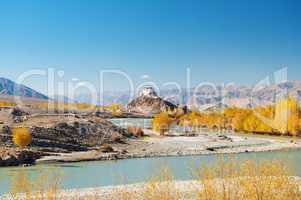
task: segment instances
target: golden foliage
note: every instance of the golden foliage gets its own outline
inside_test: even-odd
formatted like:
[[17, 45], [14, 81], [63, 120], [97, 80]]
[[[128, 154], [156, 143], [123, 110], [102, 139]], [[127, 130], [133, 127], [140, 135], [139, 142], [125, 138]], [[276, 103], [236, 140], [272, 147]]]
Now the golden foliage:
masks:
[[228, 124], [228, 126], [232, 128], [233, 130], [238, 131], [242, 131], [244, 130], [243, 123], [242, 123], [252, 112], [252, 110], [251, 109], [233, 108], [226, 108], [224, 111], [224, 116], [226, 117]]
[[204, 117], [201, 116], [203, 115], [197, 112], [192, 112], [190, 113], [189, 113], [180, 117], [179, 120], [179, 125], [184, 126], [191, 126], [195, 127], [196, 126], [200, 126], [205, 123], [204, 121]]
[[37, 108], [42, 109], [57, 111], [63, 111], [80, 110], [92, 110], [97, 109], [97, 106], [91, 104], [83, 103], [67, 103], [49, 102], [41, 102], [36, 105]]
[[112, 112], [113, 113], [119, 113], [123, 111], [124, 109], [122, 105], [121, 104], [113, 103], [113, 104], [106, 106], [104, 106], [104, 109]]
[[[177, 189], [176, 184], [174, 180], [170, 167], [164, 166], [158, 168], [158, 172], [151, 176], [145, 183], [141, 183], [135, 188], [135, 192], [131, 189], [124, 187], [118, 187], [112, 191], [108, 198], [103, 199], [110, 200], [147, 200], [175, 200], [186, 199], [181, 197], [178, 187]], [[100, 198], [94, 198], [97, 199], [102, 199]]]
[[175, 183], [172, 181], [174, 180], [171, 169], [170, 168], [165, 166], [166, 167], [160, 168], [158, 173], [150, 178], [147, 182], [144, 189], [141, 195], [143, 200], [178, 200], [182, 199], [178, 190], [176, 187]]
[[185, 126], [198, 127], [217, 128], [224, 128], [225, 126], [225, 118], [223, 114], [221, 113], [199, 113], [194, 111], [194, 112], [189, 113], [180, 117], [179, 120], [179, 125]]
[[16, 103], [15, 102], [1, 101], [0, 102], [0, 108], [3, 107], [12, 107], [16, 106]]
[[179, 125], [185, 126], [198, 127], [216, 128], [221, 129], [230, 129], [240, 132], [266, 133], [270, 134], [287, 135], [295, 136], [299, 135], [301, 128], [300, 109], [299, 105], [297, 101], [289, 97], [280, 100], [273, 106], [257, 107], [253, 109], [245, 108], [225, 108], [223, 112], [220, 113], [214, 112], [207, 113], [191, 112], [185, 115], [182, 115], [179, 119]]
[[291, 169], [283, 161], [260, 161], [260, 162], [252, 160], [238, 161], [231, 159], [229, 160], [221, 159], [218, 164], [207, 166], [196, 171], [201, 184], [198, 196], [200, 200], [231, 200], [238, 199], [259, 200], [257, 199], [266, 200], [301, 200], [301, 194], [299, 188], [299, 182], [291, 176]]
[[171, 125], [175, 122], [175, 118], [171, 117], [168, 113], [163, 112], [161, 113], [156, 115], [153, 120], [152, 124], [153, 130], [159, 133], [161, 134], [159, 135], [164, 135], [164, 133], [168, 131]]
[[122, 113], [124, 110], [123, 106], [121, 104], [113, 103], [113, 104], [102, 107], [102, 110], [105, 110], [111, 112], [113, 116], [118, 117], [122, 115]]
[[32, 141], [32, 137], [30, 132], [28, 128], [13, 128], [12, 131], [13, 136], [13, 140], [14, 144], [15, 144], [20, 147], [23, 148], [29, 145]]
[[276, 104], [275, 111], [275, 120], [273, 121], [273, 125], [279, 132], [283, 134], [296, 135], [299, 133], [300, 129], [299, 123], [300, 117], [300, 109], [299, 105], [297, 101], [291, 98], [285, 98], [287, 99], [283, 99], [279, 100]]
[[[67, 111], [74, 110], [87, 110], [100, 109], [100, 106], [92, 105], [94, 104], [80, 103], [67, 103], [63, 102], [41, 101], [39, 102], [35, 102], [34, 104], [30, 104], [31, 107], [33, 108], [49, 110]], [[18, 105], [14, 102], [2, 101], [0, 101], [0, 108], [3, 107], [14, 107]], [[113, 105], [112, 108], [118, 110], [116, 106]]]
[[184, 111], [183, 108], [180, 107], [176, 108], [173, 109], [168, 107], [165, 112], [170, 116], [172, 116], [174, 118], [179, 118], [184, 115]]

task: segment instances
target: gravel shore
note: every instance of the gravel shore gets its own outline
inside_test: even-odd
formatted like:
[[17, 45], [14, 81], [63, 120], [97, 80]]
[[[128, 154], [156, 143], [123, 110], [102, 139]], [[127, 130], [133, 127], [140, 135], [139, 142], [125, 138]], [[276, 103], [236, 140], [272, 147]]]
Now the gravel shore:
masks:
[[[111, 200], [128, 199], [125, 197], [129, 196], [132, 199], [143, 200], [143, 194], [140, 194], [144, 191], [147, 191], [151, 184], [143, 183], [136, 184], [123, 185], [115, 186], [111, 186], [95, 188], [89, 188], [79, 189], [65, 190], [60, 193], [61, 196], [68, 200], [68, 199], [72, 200], [74, 197], [79, 198], [85, 198], [90, 197], [96, 199]], [[168, 190], [177, 191], [177, 196], [184, 200], [191, 200], [196, 199], [197, 191], [202, 187], [200, 181], [192, 180], [188, 181], [174, 181], [168, 182], [152, 183], [159, 187], [165, 188]]]
[[[56, 196], [57, 199], [71, 200], [80, 199], [92, 199], [111, 200], [130, 199], [143, 200], [145, 199], [143, 195], [146, 195], [147, 191], [152, 187], [149, 183], [138, 183], [136, 184], [123, 185], [115, 186], [110, 186], [91, 188], [86, 188], [65, 190], [61, 190], [57, 191]], [[179, 199], [188, 200], [192, 200], [196, 199], [196, 195], [198, 190], [202, 187], [200, 182], [195, 180], [189, 181], [175, 181], [163, 182], [151, 183], [158, 187], [165, 188], [166, 191], [173, 192]], [[4, 199], [15, 199], [16, 196], [11, 196], [9, 194], [1, 197]], [[17, 194], [18, 199], [22, 200], [27, 198], [22, 194]]]
[[221, 133], [202, 133], [196, 136], [158, 136], [149, 130], [145, 130], [146, 136], [135, 140], [130, 140], [125, 144], [118, 144], [112, 145], [114, 151], [109, 153], [104, 153], [96, 150], [84, 152], [63, 153], [52, 156], [47, 156], [37, 160], [37, 163], [62, 162], [73, 162], [99, 160], [110, 160], [153, 157], [199, 155], [218, 154], [238, 153], [251, 152], [258, 152], [271, 151], [295, 149], [301, 148], [301, 140], [292, 140], [291, 138], [263, 136], [259, 137], [251, 135], [219, 134]]

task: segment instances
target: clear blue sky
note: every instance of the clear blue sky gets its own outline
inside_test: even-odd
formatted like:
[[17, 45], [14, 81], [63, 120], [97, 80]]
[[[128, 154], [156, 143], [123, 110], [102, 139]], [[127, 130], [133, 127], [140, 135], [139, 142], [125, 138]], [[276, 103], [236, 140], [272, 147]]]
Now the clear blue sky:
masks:
[[[15, 80], [18, 75], [27, 70], [31, 69], [52, 67], [64, 70], [67, 79], [76, 78], [96, 82], [99, 70], [106, 69], [121, 69], [129, 73], [138, 82], [145, 81], [140, 78], [145, 74], [149, 75], [152, 80], [160, 83], [168, 81], [178, 81], [185, 86], [185, 67], [191, 67], [193, 83], [202, 81], [225, 82], [233, 81], [239, 84], [253, 84], [287, 64], [290, 80], [300, 79], [301, 71], [301, 1], [297, 0], [206, 0], [191, 1], [163, 0], [105, 0], [88, 0], [37, 0], [15, 1], [0, 1], [0, 76]], [[109, 78], [108, 83], [108, 89], [124, 89], [123, 81], [118, 78]], [[40, 91], [45, 91], [45, 85], [38, 79], [32, 79], [27, 84]]]

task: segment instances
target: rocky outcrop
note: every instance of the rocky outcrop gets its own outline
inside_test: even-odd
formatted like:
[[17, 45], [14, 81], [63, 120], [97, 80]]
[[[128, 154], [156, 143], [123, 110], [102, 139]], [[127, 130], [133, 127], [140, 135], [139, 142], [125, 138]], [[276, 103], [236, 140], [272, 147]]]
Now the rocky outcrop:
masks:
[[127, 108], [129, 112], [137, 113], [141, 113], [147, 115], [153, 115], [159, 113], [163, 111], [172, 110], [173, 110], [178, 107], [177, 106], [159, 97], [153, 89], [149, 87], [147, 87], [142, 90], [137, 98], [133, 100], [128, 104]]
[[105, 120], [101, 120], [96, 123], [93, 121], [79, 121], [68, 123], [65, 122], [59, 123], [53, 127], [50, 128], [36, 127], [32, 129], [33, 139], [32, 145], [36, 146], [49, 147], [54, 147], [61, 148], [74, 151], [81, 151], [86, 150], [90, 147], [93, 147], [101, 145], [105, 143], [110, 143], [119, 142], [123, 139], [130, 136], [126, 130], [120, 128]]
[[[132, 137], [131, 133], [124, 129], [116, 126], [107, 120], [101, 119], [90, 120], [84, 119], [79, 119], [69, 122], [60, 122], [50, 127], [45, 127], [37, 125], [31, 128], [32, 140], [30, 147], [36, 149], [44, 151], [64, 152], [81, 151], [85, 151], [95, 147], [98, 147], [104, 144], [111, 144], [124, 142], [128, 138]], [[0, 136], [0, 141], [7, 146], [13, 146], [11, 136], [11, 132], [8, 127], [4, 127]]]
[[11, 112], [11, 115], [14, 117], [20, 117], [28, 115], [30, 115], [30, 113], [25, 111], [22, 109], [18, 107], [14, 107]]
[[18, 150], [10, 148], [6, 148], [2, 147], [0, 149], [0, 166], [10, 166], [27, 165], [31, 165], [35, 163], [35, 160], [46, 154], [40, 152], [36, 152], [27, 150]]

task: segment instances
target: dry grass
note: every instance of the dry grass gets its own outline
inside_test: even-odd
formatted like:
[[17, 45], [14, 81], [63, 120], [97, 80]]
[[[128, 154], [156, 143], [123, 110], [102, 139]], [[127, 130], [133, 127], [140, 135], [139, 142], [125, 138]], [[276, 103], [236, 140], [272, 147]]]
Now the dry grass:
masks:
[[172, 173], [168, 167], [162, 169], [161, 170], [158, 175], [154, 176], [147, 182], [143, 191], [141, 197], [146, 200], [173, 200], [180, 199], [180, 195], [178, 190], [176, 187], [175, 182], [173, 182], [173, 178]]
[[[168, 167], [161, 169], [159, 173], [151, 178], [143, 184], [138, 184], [137, 187], [116, 187], [109, 192], [109, 194], [103, 195], [101, 189], [81, 197], [78, 193], [72, 192], [73, 197], [68, 197], [68, 199], [84, 199], [89, 200], [93, 199], [122, 200], [175, 200], [186, 199], [209, 200], [301, 200], [301, 195], [299, 188], [299, 183], [297, 179], [291, 176], [291, 170], [285, 162], [279, 161], [268, 161], [258, 162], [249, 160], [245, 161], [229, 160], [221, 159], [217, 164], [195, 169], [193, 171], [197, 181], [197, 185], [186, 185], [184, 189], [178, 186], [174, 180], [171, 172]], [[57, 178], [57, 174], [43, 174], [33, 180], [25, 174], [18, 175], [11, 188], [12, 199], [21, 199], [15, 194], [24, 193], [23, 199], [42, 199], [48, 200], [63, 199], [67, 199], [59, 190], [60, 186], [59, 182]], [[183, 190], [190, 194], [183, 194]]]
[[117, 188], [112, 191], [112, 195], [105, 197], [106, 200], [120, 200], [118, 199], [127, 200], [175, 200], [180, 199], [180, 194], [177, 188], [171, 171], [169, 167], [164, 167], [159, 169], [157, 173], [144, 183], [134, 188], [120, 187]]
[[5, 107], [12, 107], [16, 106], [16, 103], [14, 102], [4, 101], [0, 101], [0, 108]]
[[279, 161], [266, 161], [258, 162], [250, 160], [244, 161], [242, 163], [234, 160], [226, 161], [222, 159], [217, 165], [205, 167], [196, 171], [202, 186], [198, 193], [198, 200], [245, 200], [243, 199], [251, 200], [297, 200], [301, 199], [301, 194], [299, 190], [299, 183], [296, 178], [291, 176], [291, 170], [285, 162]]

